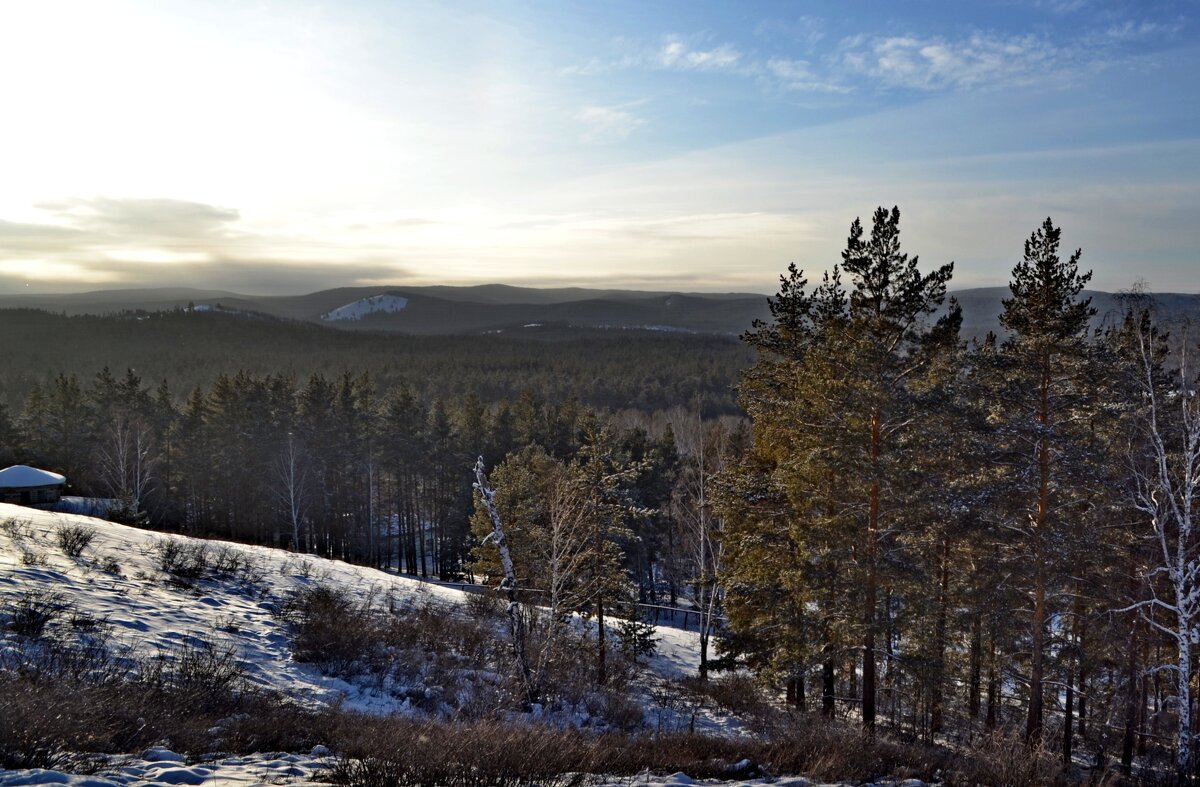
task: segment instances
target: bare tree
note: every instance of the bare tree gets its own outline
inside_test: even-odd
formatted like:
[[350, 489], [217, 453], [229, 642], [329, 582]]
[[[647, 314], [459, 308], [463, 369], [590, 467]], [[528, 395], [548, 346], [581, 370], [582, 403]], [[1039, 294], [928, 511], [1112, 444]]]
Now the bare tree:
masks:
[[[1178, 722], [1176, 768], [1185, 780], [1191, 776], [1194, 737], [1191, 710], [1192, 647], [1200, 641], [1200, 536], [1196, 505], [1200, 500], [1200, 400], [1191, 354], [1193, 338], [1186, 324], [1169, 373], [1163, 371], [1161, 341], [1147, 312], [1137, 325], [1133, 343], [1137, 353], [1138, 377], [1140, 450], [1134, 452], [1131, 463], [1134, 507], [1148, 518], [1156, 548], [1157, 562], [1146, 574], [1151, 598], [1125, 609], [1137, 609], [1147, 625], [1165, 635], [1175, 646], [1174, 663], [1156, 667], [1174, 673]], [[1152, 608], [1160, 609], [1170, 615], [1169, 625], [1160, 623]]]
[[308, 466], [292, 432], [288, 432], [287, 444], [277, 462], [277, 475], [279, 483], [279, 494], [290, 526], [293, 551], [300, 552], [300, 530], [304, 515], [304, 500], [308, 476]]
[[526, 651], [526, 626], [517, 597], [517, 577], [499, 511], [495, 502], [495, 491], [489, 486], [482, 457], [478, 457], [474, 470], [476, 480], [473, 486], [479, 494], [492, 522], [492, 531], [484, 540], [483, 545], [491, 544], [497, 548], [505, 576], [498, 589], [504, 591], [506, 595], [510, 635], [518, 671], [523, 683], [527, 708], [532, 707], [538, 700]]
[[101, 476], [111, 496], [119, 501], [125, 517], [136, 518], [140, 511], [144, 496], [153, 478], [153, 470], [157, 460], [154, 449], [153, 431], [147, 423], [139, 417], [119, 412], [110, 423], [98, 451]]
[[722, 443], [725, 432], [719, 423], [706, 428], [698, 412], [688, 417], [673, 419], [672, 428], [678, 444], [688, 458], [678, 491], [684, 499], [680, 508], [681, 539], [689, 569], [689, 581], [693, 588], [693, 600], [699, 613], [700, 625], [699, 677], [707, 679], [709, 647], [722, 594], [719, 578], [723, 559], [723, 543], [719, 537], [722, 521], [714, 514], [708, 492], [713, 477], [721, 471], [723, 463]]

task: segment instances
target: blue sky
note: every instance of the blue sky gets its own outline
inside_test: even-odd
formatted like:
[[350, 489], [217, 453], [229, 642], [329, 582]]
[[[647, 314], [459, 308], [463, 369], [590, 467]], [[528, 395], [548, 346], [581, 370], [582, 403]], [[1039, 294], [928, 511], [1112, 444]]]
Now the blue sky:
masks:
[[260, 292], [296, 292], [348, 284], [504, 282], [770, 292], [788, 261], [816, 271], [836, 261], [851, 220], [880, 204], [901, 206], [905, 246], [932, 265], [956, 259], [956, 287], [1003, 285], [1028, 233], [1050, 214], [1106, 290], [1144, 279], [1157, 291], [1200, 292], [1200, 87], [1200, 2], [1105, 2], [1082, 0], [875, 3], [519, 2], [77, 2], [0, 5], [0, 79], [7, 99], [0, 154], [0, 293], [181, 284]]

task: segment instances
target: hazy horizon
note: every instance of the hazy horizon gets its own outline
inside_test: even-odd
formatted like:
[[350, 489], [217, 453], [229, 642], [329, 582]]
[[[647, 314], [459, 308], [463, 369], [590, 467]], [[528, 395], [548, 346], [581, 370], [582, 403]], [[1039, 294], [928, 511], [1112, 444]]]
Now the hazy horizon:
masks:
[[1096, 289], [1115, 291], [1143, 278], [1158, 292], [1197, 292], [1200, 232], [1191, 207], [1200, 201], [1200, 42], [1194, 1], [1139, 3], [1092, 0], [1004, 0], [975, 4], [811, 3], [800, 16], [792, 5], [493, 3], [192, 3], [128, 0], [100, 5], [61, 1], [0, 7], [0, 51], [9, 121], [0, 132], [0, 294], [191, 286], [255, 294], [297, 294], [339, 286], [514, 285], [769, 293], [789, 261], [816, 272], [838, 261], [851, 220], [880, 206], [900, 205], [905, 249], [930, 265], [956, 260], [955, 289], [1003, 285], [1030, 232], [1049, 214], [1063, 229], [1064, 247], [1082, 249]]

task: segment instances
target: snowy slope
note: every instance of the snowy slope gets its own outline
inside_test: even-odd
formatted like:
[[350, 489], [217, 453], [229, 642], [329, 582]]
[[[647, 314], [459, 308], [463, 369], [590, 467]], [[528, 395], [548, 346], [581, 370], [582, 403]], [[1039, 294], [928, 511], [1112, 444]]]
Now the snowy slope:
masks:
[[[341, 587], [359, 600], [387, 598], [452, 606], [465, 603], [465, 592], [364, 567], [270, 548], [202, 540], [148, 531], [81, 516], [0, 504], [0, 599], [29, 591], [54, 591], [80, 611], [107, 620], [119, 642], [151, 656], [196, 636], [231, 645], [245, 662], [251, 680], [313, 707], [339, 701], [343, 709], [377, 713], [411, 713], [409, 706], [376, 686], [355, 684], [321, 674], [316, 666], [292, 661], [288, 632], [272, 613], [280, 599], [296, 589], [317, 584]], [[321, 783], [323, 770], [331, 764], [329, 752], [320, 747], [308, 754], [264, 753], [240, 756], [211, 755], [194, 762], [168, 750], [152, 749], [137, 756], [111, 756], [90, 776], [49, 770], [0, 771], [0, 787], [41, 784], [65, 784], [80, 787], [156, 784], [227, 785]], [[201, 580], [189, 588], [171, 584], [160, 567], [160, 551], [162, 544], [206, 545], [214, 555], [223, 553], [243, 567], [234, 578]], [[650, 659], [651, 681], [694, 675], [698, 651], [697, 633], [659, 626], [658, 653]], [[595, 777], [592, 785], [649, 785], [656, 787], [699, 783], [680, 773], [667, 777], [646, 775], [634, 778]], [[62, 526], [88, 528], [95, 537], [78, 558], [68, 557], [58, 545], [58, 531]], [[708, 709], [695, 722], [698, 731], [738, 732], [740, 723]], [[0, 655], [13, 644], [12, 634], [0, 625]], [[814, 783], [791, 777], [773, 782], [781, 787], [801, 787]], [[647, 721], [664, 710], [655, 708], [646, 692]], [[724, 784], [764, 784], [762, 780]]]
[[[232, 645], [248, 666], [250, 680], [299, 700], [319, 705], [342, 699], [347, 708], [371, 712], [396, 711], [396, 702], [372, 689], [321, 675], [315, 666], [291, 661], [287, 631], [272, 614], [278, 601], [298, 587], [319, 582], [343, 586], [361, 599], [372, 593], [378, 598], [390, 593], [399, 598], [430, 597], [449, 603], [459, 603], [462, 594], [343, 562], [293, 554], [272, 548], [206, 541], [212, 549], [228, 549], [248, 566], [242, 577], [228, 581], [200, 581], [192, 590], [172, 586], [160, 569], [155, 549], [158, 541], [194, 542], [187, 537], [162, 534], [81, 516], [48, 512], [0, 504], [0, 521], [16, 520], [27, 535], [14, 539], [8, 527], [0, 529], [0, 594], [13, 594], [32, 589], [57, 591], [82, 611], [109, 622], [118, 641], [149, 654], [169, 649], [190, 637], [204, 637]], [[56, 529], [63, 524], [93, 527], [96, 538], [77, 560], [66, 556], [56, 543]], [[119, 573], [102, 570], [104, 561], [115, 560]], [[23, 559], [27, 552], [37, 559]]]
[[334, 309], [322, 315], [320, 320], [327, 321], [360, 320], [367, 315], [379, 313], [396, 313], [401, 311], [408, 305], [408, 298], [386, 293], [361, 299]]
[[[0, 503], [0, 521], [20, 524], [0, 527], [0, 596], [35, 590], [56, 591], [82, 611], [109, 622], [118, 641], [151, 655], [197, 636], [232, 645], [247, 664], [252, 681], [317, 706], [340, 700], [344, 708], [386, 714], [403, 708], [401, 703], [378, 688], [321, 675], [316, 666], [292, 661], [287, 630], [273, 614], [279, 601], [298, 588], [318, 583], [345, 588], [358, 600], [369, 598], [458, 605], [467, 597], [464, 592], [361, 566], [271, 548], [197, 539], [148, 531], [78, 515], [48, 512]], [[189, 590], [171, 584], [159, 566], [157, 544], [173, 541], [184, 544], [204, 543], [213, 551], [226, 551], [248, 567], [237, 576], [222, 580], [202, 580]], [[666, 678], [694, 674], [698, 650], [697, 633], [662, 627], [658, 631], [659, 651], [649, 664], [654, 672]], [[64, 525], [87, 527], [95, 532], [95, 538], [79, 558], [69, 558], [57, 545], [57, 529]], [[105, 562], [115, 562], [117, 573], [104, 570]], [[0, 649], [9, 634], [0, 629]]]

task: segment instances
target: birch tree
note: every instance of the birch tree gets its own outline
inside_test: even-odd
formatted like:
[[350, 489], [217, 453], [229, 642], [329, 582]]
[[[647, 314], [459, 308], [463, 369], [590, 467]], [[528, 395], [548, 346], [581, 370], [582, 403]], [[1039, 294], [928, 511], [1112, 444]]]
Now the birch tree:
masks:
[[277, 473], [279, 484], [279, 494], [290, 529], [292, 550], [296, 552], [301, 551], [301, 524], [304, 518], [305, 498], [308, 475], [308, 466], [306, 460], [293, 432], [289, 432], [284, 450], [277, 463]]
[[[1200, 512], [1200, 380], [1193, 355], [1197, 348], [1190, 326], [1185, 325], [1172, 358], [1163, 365], [1161, 337], [1148, 313], [1139, 318], [1135, 341], [1140, 401], [1136, 402], [1140, 440], [1131, 458], [1133, 504], [1143, 516], [1155, 545], [1156, 561], [1146, 576], [1152, 597], [1135, 605], [1146, 625], [1164, 635], [1174, 646], [1175, 662], [1158, 666], [1174, 674], [1177, 719], [1176, 766], [1179, 777], [1189, 779], [1193, 766], [1192, 667], [1193, 647], [1200, 642]], [[1165, 614], [1165, 620], [1154, 613], [1155, 609]]]
[[481, 456], [474, 467], [474, 488], [491, 521], [492, 531], [485, 537], [483, 545], [496, 547], [505, 576], [497, 589], [504, 592], [507, 602], [507, 614], [510, 637], [517, 669], [524, 689], [524, 703], [528, 711], [538, 700], [526, 651], [526, 626], [517, 597], [518, 579], [500, 513], [495, 500], [495, 492], [488, 483], [484, 462]]

